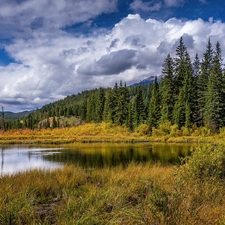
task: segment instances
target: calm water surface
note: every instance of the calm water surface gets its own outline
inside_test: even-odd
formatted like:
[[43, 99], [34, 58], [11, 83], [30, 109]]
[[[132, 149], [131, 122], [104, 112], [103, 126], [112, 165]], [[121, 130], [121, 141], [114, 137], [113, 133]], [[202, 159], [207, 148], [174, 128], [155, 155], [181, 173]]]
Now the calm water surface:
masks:
[[119, 165], [126, 166], [131, 162], [140, 163], [152, 162], [150, 163], [160, 162], [164, 164], [180, 164], [180, 158], [190, 154], [190, 149], [194, 145], [184, 144], [154, 144], [150, 143], [132, 144], [101, 143], [83, 144], [77, 143], [77, 144], [62, 146], [58, 147], [53, 145], [29, 146], [24, 145], [22, 146], [0, 146], [0, 161], [1, 165], [0, 170], [0, 175], [11, 174], [28, 170], [37, 169], [54, 169], [62, 166], [66, 164], [73, 164], [85, 168], [96, 168], [111, 167]]

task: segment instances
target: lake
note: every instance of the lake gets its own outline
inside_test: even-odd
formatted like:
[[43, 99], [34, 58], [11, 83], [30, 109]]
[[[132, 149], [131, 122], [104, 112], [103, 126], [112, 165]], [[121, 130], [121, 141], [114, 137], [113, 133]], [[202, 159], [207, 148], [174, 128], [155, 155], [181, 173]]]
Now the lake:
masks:
[[38, 146], [30, 145], [8, 145], [0, 146], [0, 161], [1, 165], [0, 170], [0, 175], [10, 174], [35, 169], [53, 169], [62, 167], [66, 164], [73, 164], [79, 167], [91, 169], [95, 168], [112, 167], [119, 165], [126, 167], [129, 163], [147, 163], [145, 162], [155, 163], [159, 162], [163, 164], [180, 164], [180, 159], [189, 154], [190, 154], [190, 149], [195, 145], [186, 144], [140, 143], [136, 144], [118, 143], [84, 143], [86, 144], [77, 143], [73, 144], [60, 146], [54, 145], [36, 145]]

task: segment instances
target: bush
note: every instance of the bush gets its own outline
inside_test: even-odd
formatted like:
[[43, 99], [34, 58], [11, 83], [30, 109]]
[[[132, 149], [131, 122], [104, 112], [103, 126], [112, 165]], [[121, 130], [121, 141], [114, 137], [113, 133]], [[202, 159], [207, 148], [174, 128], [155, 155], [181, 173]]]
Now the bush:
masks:
[[167, 120], [159, 124], [159, 129], [165, 133], [167, 134], [171, 134], [170, 133], [171, 122]]
[[211, 178], [225, 178], [225, 146], [223, 145], [218, 146], [212, 145], [205, 145], [203, 146], [197, 147], [196, 149], [192, 149], [192, 154], [184, 159], [185, 164], [186, 163], [183, 167], [184, 170], [187, 175], [194, 178], [204, 179]]
[[148, 125], [146, 124], [141, 124], [135, 129], [135, 133], [139, 134], [140, 136], [145, 135], [151, 134], [150, 133], [150, 129]]
[[152, 136], [158, 137], [161, 136], [166, 136], [166, 133], [161, 130], [154, 127], [152, 127]]
[[178, 127], [178, 125], [176, 124], [172, 125], [170, 127], [170, 136], [173, 137], [181, 135], [180, 134]]
[[205, 137], [210, 135], [210, 130], [205, 127], [201, 127], [194, 129], [194, 132], [193, 130], [192, 136], [198, 136]]
[[190, 135], [190, 131], [189, 128], [185, 127], [182, 127], [181, 130], [183, 135], [185, 136], [189, 136]]

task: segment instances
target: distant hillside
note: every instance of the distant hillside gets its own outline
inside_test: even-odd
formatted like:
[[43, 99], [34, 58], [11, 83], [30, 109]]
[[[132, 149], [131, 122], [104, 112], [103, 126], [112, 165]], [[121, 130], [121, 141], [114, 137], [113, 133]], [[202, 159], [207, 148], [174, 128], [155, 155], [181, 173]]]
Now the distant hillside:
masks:
[[[18, 119], [23, 118], [29, 115], [32, 111], [26, 111], [15, 113], [7, 111], [5, 113], [5, 120], [16, 120]], [[0, 112], [0, 116], [2, 116], [2, 112]]]
[[[153, 84], [155, 79], [155, 76], [151, 76], [137, 83], [135, 83], [131, 85], [130, 86], [130, 87], [135, 86], [144, 86], [149, 84]], [[161, 76], [157, 76], [157, 80], [160, 81], [162, 79], [163, 75], [159, 75]]]

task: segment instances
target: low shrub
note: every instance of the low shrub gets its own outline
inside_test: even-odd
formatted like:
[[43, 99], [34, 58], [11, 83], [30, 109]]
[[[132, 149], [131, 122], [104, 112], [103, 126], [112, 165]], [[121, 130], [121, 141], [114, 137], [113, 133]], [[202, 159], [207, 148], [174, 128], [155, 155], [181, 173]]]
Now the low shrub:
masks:
[[159, 129], [162, 131], [167, 134], [170, 134], [170, 129], [171, 125], [172, 125], [170, 121], [167, 120], [159, 124]]
[[191, 156], [187, 156], [184, 160], [185, 164], [184, 163], [183, 168], [185, 172], [189, 177], [202, 179], [213, 178], [225, 178], [225, 146], [223, 145], [218, 146], [210, 144], [211, 145], [208, 145], [200, 146], [194, 149], [192, 149], [192, 153]]
[[135, 129], [135, 133], [141, 136], [150, 134], [150, 129], [148, 125], [146, 124], [141, 124]]

